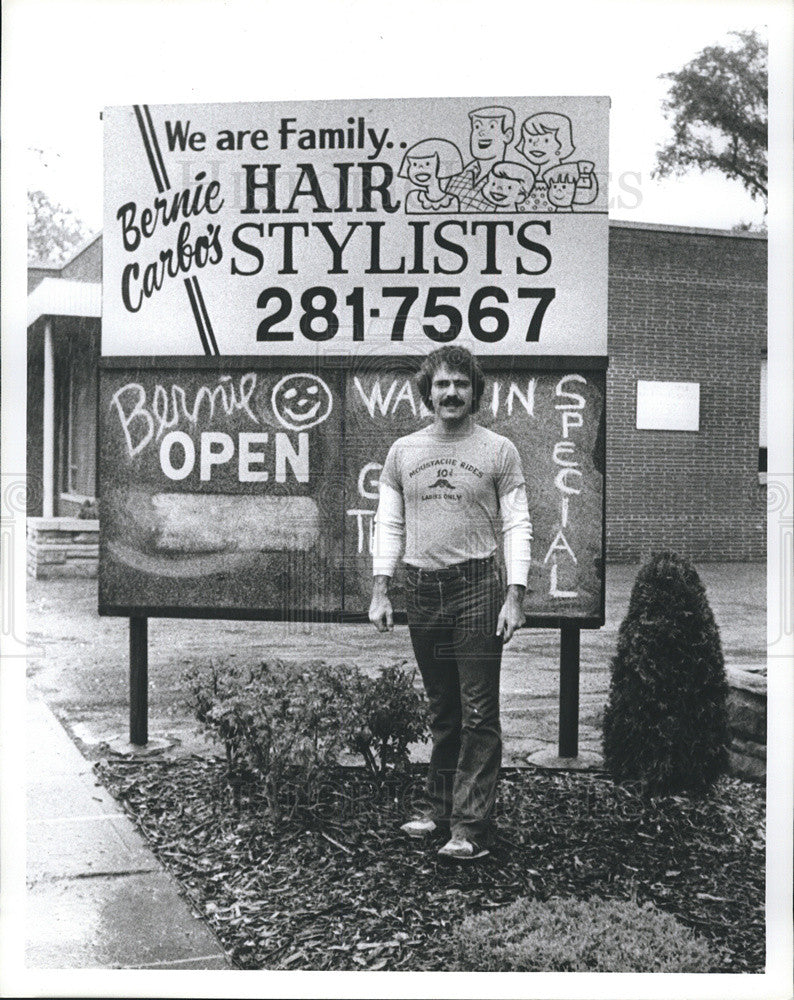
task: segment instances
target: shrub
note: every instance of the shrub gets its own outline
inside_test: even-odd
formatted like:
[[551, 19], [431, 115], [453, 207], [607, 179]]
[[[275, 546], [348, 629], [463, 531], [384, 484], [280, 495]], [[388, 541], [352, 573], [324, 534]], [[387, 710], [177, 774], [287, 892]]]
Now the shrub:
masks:
[[375, 679], [359, 674], [350, 711], [350, 726], [347, 739], [349, 748], [363, 757], [365, 764], [372, 775], [381, 780], [389, 773], [406, 771], [409, 761], [409, 743], [428, 740], [426, 698], [414, 687], [415, 671], [406, 669], [404, 663], [383, 667]]
[[[321, 663], [295, 665], [276, 660], [249, 666], [225, 663], [188, 674], [192, 703], [197, 719], [225, 746], [229, 779], [233, 782], [248, 778], [255, 779], [263, 791], [271, 819], [276, 822], [281, 818], [284, 795], [288, 783], [294, 791], [301, 787], [307, 790], [323, 771], [336, 762], [344, 740], [344, 732], [340, 727], [334, 699], [328, 695], [342, 686], [339, 679]], [[300, 797], [292, 797], [292, 811], [300, 804]]]
[[210, 736], [225, 745], [228, 783], [234, 788], [247, 781], [256, 783], [263, 792], [271, 818], [275, 821], [282, 817], [287, 788], [299, 793], [290, 799], [291, 812], [307, 802], [310, 789], [337, 764], [343, 748], [361, 754], [370, 773], [381, 782], [389, 773], [404, 772], [409, 761], [408, 744], [426, 738], [426, 702], [413, 686], [414, 675], [401, 665], [385, 666], [374, 679], [347, 665], [329, 666], [319, 661], [300, 665], [277, 661], [248, 665], [214, 661], [205, 666], [192, 669], [185, 674], [191, 708]]
[[96, 500], [90, 500], [86, 499], [81, 505], [78, 511], [77, 517], [80, 519], [98, 519], [98, 505]]
[[610, 691], [603, 724], [604, 762], [616, 780], [639, 780], [648, 792], [704, 791], [726, 769], [728, 759], [727, 686], [719, 633], [702, 584], [692, 564], [670, 551], [656, 554], [638, 573], [631, 595], [628, 612], [620, 628], [616, 655], [612, 661]]
[[521, 898], [508, 906], [466, 918], [453, 932], [452, 943], [455, 967], [462, 970], [497, 971], [650, 973], [707, 972], [716, 967], [716, 959], [705, 942], [669, 915], [656, 910], [651, 904], [639, 905], [635, 902], [594, 899], [583, 901], [554, 898], [546, 902]]

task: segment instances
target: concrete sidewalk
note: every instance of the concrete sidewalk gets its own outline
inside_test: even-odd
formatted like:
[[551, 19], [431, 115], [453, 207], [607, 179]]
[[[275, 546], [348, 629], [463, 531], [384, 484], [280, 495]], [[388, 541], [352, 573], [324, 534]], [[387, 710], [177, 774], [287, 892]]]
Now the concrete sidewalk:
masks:
[[31, 969], [123, 968], [128, 969], [226, 969], [232, 966], [207, 926], [191, 912], [174, 879], [163, 869], [131, 822], [95, 778], [90, 767], [47, 706], [40, 700], [29, 700], [27, 712], [27, 869], [26, 966]]

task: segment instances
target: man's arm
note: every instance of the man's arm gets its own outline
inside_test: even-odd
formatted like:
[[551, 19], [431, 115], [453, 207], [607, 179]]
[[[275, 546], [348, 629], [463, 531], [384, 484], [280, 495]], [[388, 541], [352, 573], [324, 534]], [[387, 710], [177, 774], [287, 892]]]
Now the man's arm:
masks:
[[393, 611], [388, 592], [389, 584], [393, 575], [403, 547], [405, 530], [403, 501], [402, 494], [397, 490], [381, 482], [379, 490], [379, 503], [376, 515], [373, 545], [373, 590], [369, 613], [369, 619], [381, 633], [393, 630]]
[[523, 600], [531, 558], [532, 527], [530, 522], [525, 486], [521, 485], [503, 495], [499, 502], [503, 533], [504, 554], [507, 573], [507, 595], [499, 616], [496, 635], [502, 635], [505, 643], [509, 641], [516, 630], [524, 623]]

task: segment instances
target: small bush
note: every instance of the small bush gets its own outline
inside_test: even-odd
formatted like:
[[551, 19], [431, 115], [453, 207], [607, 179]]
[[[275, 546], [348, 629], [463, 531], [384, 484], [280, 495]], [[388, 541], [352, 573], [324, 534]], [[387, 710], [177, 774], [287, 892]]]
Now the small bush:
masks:
[[347, 742], [350, 749], [360, 754], [371, 774], [381, 780], [391, 771], [404, 772], [409, 764], [409, 744], [428, 739], [426, 698], [414, 687], [415, 671], [407, 670], [403, 663], [384, 667], [375, 679], [360, 674], [350, 710], [350, 728]]
[[[300, 787], [307, 789], [330, 766], [336, 762], [344, 741], [332, 692], [341, 685], [320, 662], [294, 666], [278, 660], [240, 667], [227, 662], [194, 672], [188, 676], [193, 707], [198, 720], [225, 745], [229, 778], [233, 783], [252, 778], [261, 786], [271, 819], [277, 822], [281, 817], [285, 787], [288, 781], [294, 790]], [[292, 808], [296, 808], [301, 799], [292, 797]]]
[[452, 945], [456, 969], [478, 971], [656, 973], [708, 972], [716, 967], [716, 959], [705, 942], [669, 915], [656, 910], [650, 903], [640, 907], [636, 902], [593, 899], [585, 901], [554, 898], [545, 903], [523, 898], [506, 907], [466, 918], [453, 932]]
[[282, 818], [288, 788], [293, 792], [288, 801], [292, 812], [307, 801], [310, 789], [336, 765], [344, 748], [360, 753], [372, 775], [381, 780], [388, 774], [405, 770], [409, 761], [408, 744], [427, 737], [425, 701], [413, 687], [413, 674], [399, 665], [383, 668], [376, 679], [346, 665], [332, 666], [319, 662], [298, 665], [275, 661], [246, 666], [227, 661], [192, 669], [185, 676], [191, 709], [208, 734], [225, 746], [228, 782], [234, 788], [251, 781], [262, 789], [272, 821]]
[[81, 505], [78, 511], [77, 517], [80, 519], [98, 519], [98, 505], [96, 500], [90, 500], [86, 499]]
[[719, 633], [702, 584], [692, 564], [672, 552], [660, 552], [639, 571], [633, 588], [628, 612], [620, 628], [616, 655], [613, 660], [609, 697], [604, 717], [603, 742], [605, 764], [616, 780], [637, 780], [651, 793], [706, 790], [727, 767], [728, 757], [727, 685]]

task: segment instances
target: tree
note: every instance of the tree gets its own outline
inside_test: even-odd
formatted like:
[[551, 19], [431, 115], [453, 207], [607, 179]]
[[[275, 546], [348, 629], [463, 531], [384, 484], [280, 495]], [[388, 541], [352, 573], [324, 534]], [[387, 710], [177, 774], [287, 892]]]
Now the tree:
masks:
[[68, 257], [70, 252], [92, 235], [91, 230], [70, 210], [52, 202], [43, 191], [28, 191], [28, 263], [43, 262], [50, 264], [60, 264]]
[[693, 167], [701, 171], [717, 170], [732, 180], [739, 180], [753, 198], [761, 198], [767, 205], [767, 125], [768, 117], [767, 44], [755, 31], [730, 32], [738, 41], [734, 47], [712, 46], [706, 48], [677, 72], [663, 74], [660, 78], [673, 81], [662, 107], [665, 116], [672, 121], [673, 139], [657, 152], [657, 166], [652, 175], [660, 177], [682, 174]]

